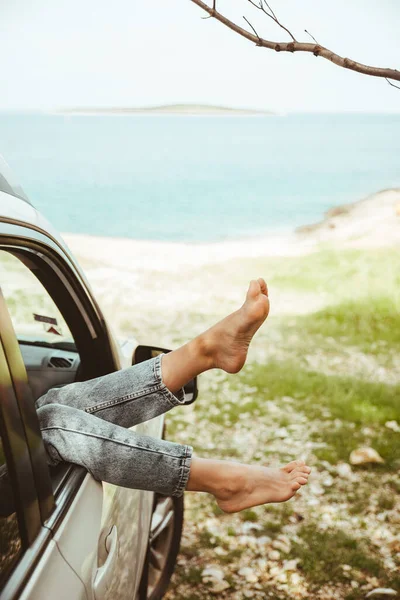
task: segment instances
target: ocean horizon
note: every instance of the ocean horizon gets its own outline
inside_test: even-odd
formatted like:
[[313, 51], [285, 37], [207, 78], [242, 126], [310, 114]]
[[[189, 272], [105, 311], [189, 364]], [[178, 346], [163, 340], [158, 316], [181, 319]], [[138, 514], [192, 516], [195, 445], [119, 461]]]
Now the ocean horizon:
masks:
[[359, 200], [383, 189], [400, 187], [400, 114], [336, 113], [301, 113], [285, 115], [200, 115], [148, 114], [68, 115], [37, 113], [0, 113], [0, 152], [9, 164], [30, 200], [60, 231], [99, 236], [121, 237], [134, 239], [184, 242], [211, 242], [286, 233], [300, 226], [321, 220], [325, 211], [335, 206]]

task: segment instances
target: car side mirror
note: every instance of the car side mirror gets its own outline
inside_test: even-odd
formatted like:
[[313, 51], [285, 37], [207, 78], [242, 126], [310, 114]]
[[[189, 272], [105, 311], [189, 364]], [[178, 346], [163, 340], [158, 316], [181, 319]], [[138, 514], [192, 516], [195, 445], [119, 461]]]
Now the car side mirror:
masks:
[[[168, 353], [172, 351], [170, 350], [152, 346], [138, 345], [135, 350], [133, 356], [133, 364], [137, 364], [153, 358], [163, 353]], [[198, 393], [197, 377], [188, 382], [184, 387], [185, 395], [185, 401], [183, 404], [187, 405], [191, 404], [197, 399]]]

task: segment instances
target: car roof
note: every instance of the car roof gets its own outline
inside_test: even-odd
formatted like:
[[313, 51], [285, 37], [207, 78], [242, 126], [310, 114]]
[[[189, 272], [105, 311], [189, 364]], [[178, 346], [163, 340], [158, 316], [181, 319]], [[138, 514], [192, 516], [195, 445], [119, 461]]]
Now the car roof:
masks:
[[28, 201], [4, 192], [0, 190], [0, 236], [1, 234], [1, 223], [12, 223], [29, 227], [40, 231], [52, 238], [58, 243], [69, 256], [71, 254], [66, 244], [57, 230], [49, 223], [45, 217], [31, 205]]

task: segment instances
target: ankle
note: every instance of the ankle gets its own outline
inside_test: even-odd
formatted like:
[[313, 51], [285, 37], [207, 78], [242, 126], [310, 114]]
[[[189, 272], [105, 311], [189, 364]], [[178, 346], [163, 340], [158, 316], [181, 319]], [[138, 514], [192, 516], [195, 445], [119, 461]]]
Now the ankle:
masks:
[[198, 336], [192, 340], [193, 350], [199, 363], [202, 367], [202, 371], [213, 369], [215, 366], [215, 361], [216, 345], [210, 334], [206, 331]]
[[246, 466], [239, 463], [228, 461], [208, 459], [193, 457], [191, 466], [189, 479], [187, 487], [187, 491], [201, 491], [210, 493], [220, 500], [226, 500], [240, 492], [245, 491], [249, 491], [250, 485]]

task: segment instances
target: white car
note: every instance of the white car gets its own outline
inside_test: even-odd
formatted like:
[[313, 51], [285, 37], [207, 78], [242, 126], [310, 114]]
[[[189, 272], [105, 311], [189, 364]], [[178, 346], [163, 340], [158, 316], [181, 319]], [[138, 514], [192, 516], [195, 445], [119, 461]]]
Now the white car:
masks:
[[[162, 350], [127, 342], [119, 345], [113, 337], [83, 274], [61, 237], [30, 203], [14, 181], [7, 166], [0, 157], [0, 531], [0, 600], [155, 600], [163, 597], [173, 571], [179, 547], [183, 520], [183, 499], [158, 496], [154, 493], [118, 487], [96, 481], [83, 468], [65, 463], [52, 470], [48, 467], [34, 404], [35, 400], [52, 387], [99, 376], [151, 357]], [[136, 426], [138, 432], [162, 438], [164, 431], [163, 416]], [[197, 385], [194, 379], [187, 387], [188, 403], [197, 397]]]

